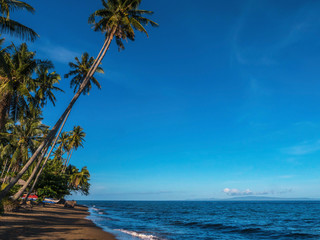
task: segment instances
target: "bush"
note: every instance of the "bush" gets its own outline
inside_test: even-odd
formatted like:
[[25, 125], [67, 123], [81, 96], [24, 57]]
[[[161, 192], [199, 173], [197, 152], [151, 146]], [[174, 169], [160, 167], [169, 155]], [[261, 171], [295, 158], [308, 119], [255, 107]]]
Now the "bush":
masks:
[[18, 202], [19, 201], [14, 201], [10, 199], [5, 199], [3, 200], [1, 206], [2, 204], [3, 211], [4, 213], [16, 211], [19, 207], [20, 206]]

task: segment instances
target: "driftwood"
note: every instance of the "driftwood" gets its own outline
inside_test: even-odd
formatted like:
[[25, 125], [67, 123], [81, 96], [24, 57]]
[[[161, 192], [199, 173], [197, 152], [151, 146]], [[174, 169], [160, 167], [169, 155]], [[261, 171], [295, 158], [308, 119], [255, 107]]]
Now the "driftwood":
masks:
[[76, 201], [66, 201], [64, 205], [64, 207], [69, 208], [74, 208], [75, 204], [76, 206]]

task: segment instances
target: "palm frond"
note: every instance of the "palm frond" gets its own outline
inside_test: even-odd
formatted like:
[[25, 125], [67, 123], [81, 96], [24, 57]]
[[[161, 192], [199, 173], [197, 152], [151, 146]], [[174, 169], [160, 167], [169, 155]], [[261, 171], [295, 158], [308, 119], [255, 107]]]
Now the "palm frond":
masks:
[[35, 31], [30, 28], [25, 26], [20, 23], [13, 20], [4, 18], [5, 17], [0, 16], [0, 32], [2, 33], [6, 33], [20, 38], [24, 40], [33, 41], [37, 38], [40, 36], [35, 32]]

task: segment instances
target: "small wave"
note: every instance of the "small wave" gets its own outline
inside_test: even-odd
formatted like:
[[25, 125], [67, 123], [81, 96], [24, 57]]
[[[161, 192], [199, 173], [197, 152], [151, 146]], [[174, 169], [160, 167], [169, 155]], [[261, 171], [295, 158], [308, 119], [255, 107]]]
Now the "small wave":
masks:
[[174, 225], [190, 227], [198, 227], [204, 229], [234, 229], [234, 227], [229, 226], [219, 223], [206, 223], [194, 222], [190, 222], [174, 221], [173, 223]]
[[233, 232], [237, 232], [246, 234], [255, 233], [259, 233], [263, 230], [260, 228], [244, 228], [246, 229], [236, 230]]
[[306, 233], [291, 233], [284, 236], [287, 237], [291, 239], [312, 239], [317, 238], [318, 240], [319, 236], [319, 235], [310, 234]]
[[228, 229], [233, 227], [228, 226], [218, 223], [212, 224], [214, 223], [209, 223], [207, 224], [202, 224], [201, 226], [202, 228], [206, 228], [211, 229], [209, 228], [220, 229]]
[[119, 231], [132, 236], [135, 237], [145, 240], [161, 240], [161, 239], [153, 235], [149, 234], [140, 233], [133, 231], [126, 230], [120, 229], [116, 229], [114, 230]]

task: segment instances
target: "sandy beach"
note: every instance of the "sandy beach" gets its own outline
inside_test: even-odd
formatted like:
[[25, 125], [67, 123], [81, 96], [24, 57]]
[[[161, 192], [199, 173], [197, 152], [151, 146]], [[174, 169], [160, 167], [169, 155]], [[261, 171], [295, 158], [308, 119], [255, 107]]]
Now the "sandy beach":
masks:
[[105, 232], [85, 217], [89, 214], [86, 207], [82, 206], [77, 206], [73, 209], [64, 208], [62, 205], [47, 205], [45, 206], [35, 206], [31, 209], [22, 209], [17, 212], [10, 213], [0, 216], [0, 239], [98, 239], [115, 240], [116, 238], [109, 233]]

